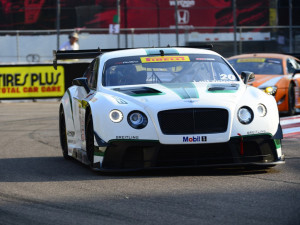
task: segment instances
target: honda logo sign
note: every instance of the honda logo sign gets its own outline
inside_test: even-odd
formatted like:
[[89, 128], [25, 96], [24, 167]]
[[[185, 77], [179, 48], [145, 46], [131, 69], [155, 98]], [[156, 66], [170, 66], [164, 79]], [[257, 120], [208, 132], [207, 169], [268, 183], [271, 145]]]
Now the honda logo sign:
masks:
[[178, 17], [178, 24], [187, 24], [189, 23], [189, 19], [190, 15], [188, 10], [181, 9], [179, 10], [178, 11], [178, 15], [177, 13]]

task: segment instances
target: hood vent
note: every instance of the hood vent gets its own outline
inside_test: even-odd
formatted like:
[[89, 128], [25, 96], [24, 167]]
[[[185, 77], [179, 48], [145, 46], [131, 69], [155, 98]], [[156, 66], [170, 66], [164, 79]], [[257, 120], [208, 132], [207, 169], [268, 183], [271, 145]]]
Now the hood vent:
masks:
[[155, 89], [147, 87], [130, 87], [126, 88], [116, 88], [112, 90], [117, 91], [130, 96], [144, 96], [155, 95], [159, 95], [164, 94], [164, 93]]
[[238, 84], [211, 84], [207, 86], [207, 91], [210, 92], [236, 92], [238, 90], [239, 86]]

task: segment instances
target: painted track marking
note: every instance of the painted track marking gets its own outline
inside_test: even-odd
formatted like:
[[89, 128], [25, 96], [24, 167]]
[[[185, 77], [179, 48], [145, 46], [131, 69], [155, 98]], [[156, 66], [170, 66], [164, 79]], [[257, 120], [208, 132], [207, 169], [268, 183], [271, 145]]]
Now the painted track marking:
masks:
[[281, 125], [283, 130], [283, 134], [284, 138], [293, 138], [300, 139], [300, 115], [296, 115], [298, 116], [286, 117], [280, 119], [280, 123]]

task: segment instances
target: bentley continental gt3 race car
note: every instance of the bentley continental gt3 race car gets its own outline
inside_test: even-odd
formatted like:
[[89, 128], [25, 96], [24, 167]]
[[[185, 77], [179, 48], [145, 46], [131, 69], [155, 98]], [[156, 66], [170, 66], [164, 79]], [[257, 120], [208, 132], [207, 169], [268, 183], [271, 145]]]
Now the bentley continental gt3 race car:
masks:
[[241, 72], [241, 78], [229, 63], [222, 56], [211, 50], [198, 48], [168, 47], [165, 48], [142, 48], [105, 51], [97, 50], [61, 51], [54, 51], [54, 67], [59, 59], [76, 58], [94, 58], [83, 75], [73, 80], [73, 86], [69, 87], [62, 98], [59, 110], [59, 124], [60, 138], [63, 155], [66, 159], [73, 157], [97, 170], [135, 170], [153, 168], [217, 166], [240, 166], [253, 165], [265, 167], [270, 167], [284, 162], [284, 156], [281, 149], [282, 130], [279, 121], [278, 110], [275, 98], [254, 87], [248, 86], [247, 82], [254, 79], [253, 72]]

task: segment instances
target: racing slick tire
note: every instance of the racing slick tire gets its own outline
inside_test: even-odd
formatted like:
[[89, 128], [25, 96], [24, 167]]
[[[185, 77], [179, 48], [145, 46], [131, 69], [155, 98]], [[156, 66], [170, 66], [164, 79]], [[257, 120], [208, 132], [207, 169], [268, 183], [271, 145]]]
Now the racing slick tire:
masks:
[[66, 159], [70, 159], [71, 158], [68, 154], [67, 136], [66, 127], [64, 111], [63, 107], [61, 105], [59, 113], [59, 128], [60, 142], [62, 150], [63, 157]]
[[90, 112], [87, 114], [86, 121], [85, 133], [86, 139], [86, 152], [88, 161], [91, 167], [92, 165], [93, 167], [94, 157], [94, 135], [93, 122], [92, 115]]
[[296, 111], [295, 106], [295, 98], [294, 85], [292, 84], [289, 85], [288, 94], [288, 115], [290, 116], [294, 115]]

